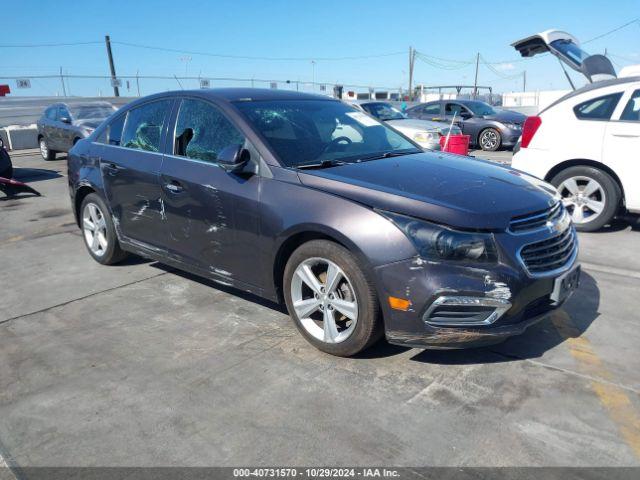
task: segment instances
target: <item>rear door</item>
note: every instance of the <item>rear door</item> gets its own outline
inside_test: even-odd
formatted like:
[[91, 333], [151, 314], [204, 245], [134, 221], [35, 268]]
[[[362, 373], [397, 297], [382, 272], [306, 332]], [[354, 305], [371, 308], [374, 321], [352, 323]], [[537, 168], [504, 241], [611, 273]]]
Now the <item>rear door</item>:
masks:
[[147, 247], [158, 247], [163, 244], [167, 231], [164, 219], [162, 195], [158, 179], [163, 156], [161, 147], [164, 143], [170, 111], [173, 104], [173, 99], [160, 99], [151, 101], [130, 109], [127, 113], [114, 118], [109, 125], [108, 140], [96, 149], [98, 159], [100, 163], [105, 190], [119, 232], [129, 240]]
[[253, 285], [258, 285], [259, 244], [258, 237], [259, 219], [258, 210], [260, 176], [249, 173], [229, 173], [217, 164], [217, 155], [227, 146], [242, 145], [249, 150], [253, 160], [258, 160], [259, 156], [239, 129], [218, 106], [201, 99], [185, 98], [180, 103], [167, 145], [167, 154], [163, 162], [160, 174], [165, 213], [169, 231], [167, 249], [185, 262], [207, 272], [223, 281], [235, 284], [239, 281]]
[[615, 172], [623, 183], [627, 208], [634, 210], [640, 210], [640, 156], [638, 152], [640, 152], [640, 88], [636, 88], [626, 91], [614, 113], [611, 121], [607, 123], [603, 149], [603, 162]]

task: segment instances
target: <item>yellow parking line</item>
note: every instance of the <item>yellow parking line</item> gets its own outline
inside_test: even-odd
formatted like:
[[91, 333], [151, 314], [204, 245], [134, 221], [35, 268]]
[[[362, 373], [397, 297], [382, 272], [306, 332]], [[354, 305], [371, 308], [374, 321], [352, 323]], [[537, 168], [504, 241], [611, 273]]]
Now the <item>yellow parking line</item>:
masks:
[[640, 458], [640, 414], [631, 401], [625, 390], [609, 382], [613, 382], [613, 377], [601, 360], [586, 337], [582, 336], [567, 313], [561, 310], [554, 313], [551, 318], [554, 326], [561, 336], [565, 339], [571, 354], [583, 371], [593, 377], [602, 378], [603, 382], [596, 380], [591, 381], [592, 388], [618, 428], [624, 440], [638, 458]]

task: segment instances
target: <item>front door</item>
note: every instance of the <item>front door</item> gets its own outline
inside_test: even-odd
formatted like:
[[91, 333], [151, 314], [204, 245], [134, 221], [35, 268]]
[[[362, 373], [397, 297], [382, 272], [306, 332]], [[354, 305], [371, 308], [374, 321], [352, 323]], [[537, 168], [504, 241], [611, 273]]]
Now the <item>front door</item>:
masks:
[[158, 247], [163, 244], [166, 233], [161, 192], [158, 178], [163, 156], [161, 146], [164, 142], [169, 115], [173, 100], [164, 99], [147, 103], [129, 110], [128, 115], [115, 118], [109, 126], [108, 139], [106, 144], [96, 145], [96, 154], [100, 163], [105, 190], [117, 228], [126, 239], [146, 247]]
[[169, 229], [168, 249], [187, 263], [207, 272], [220, 280], [234, 284], [241, 282], [257, 286], [259, 249], [258, 234], [259, 223], [258, 208], [260, 177], [254, 174], [236, 174], [225, 171], [217, 164], [217, 155], [225, 147], [242, 144], [249, 149], [256, 161], [257, 156], [239, 129], [235, 127], [219, 108], [212, 104], [199, 99], [184, 98], [179, 107], [173, 141], [168, 141], [172, 155], [166, 155], [162, 165], [160, 179], [162, 185], [165, 213]]
[[626, 207], [636, 211], [640, 210], [640, 189], [638, 185], [640, 178], [640, 128], [640, 90], [628, 91], [622, 98], [610, 122], [608, 122], [604, 139], [603, 152], [603, 162], [615, 172], [622, 181], [625, 192]]

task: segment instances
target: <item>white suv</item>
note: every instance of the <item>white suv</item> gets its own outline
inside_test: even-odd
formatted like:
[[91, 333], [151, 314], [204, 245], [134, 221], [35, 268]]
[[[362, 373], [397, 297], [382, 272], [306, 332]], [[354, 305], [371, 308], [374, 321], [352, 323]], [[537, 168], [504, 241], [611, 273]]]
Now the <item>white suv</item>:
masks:
[[512, 167], [548, 181], [558, 189], [577, 229], [584, 231], [594, 231], [609, 223], [617, 213], [623, 210], [640, 213], [640, 76], [596, 81], [565, 96], [535, 116], [526, 120], [523, 129], [520, 150], [513, 156]]

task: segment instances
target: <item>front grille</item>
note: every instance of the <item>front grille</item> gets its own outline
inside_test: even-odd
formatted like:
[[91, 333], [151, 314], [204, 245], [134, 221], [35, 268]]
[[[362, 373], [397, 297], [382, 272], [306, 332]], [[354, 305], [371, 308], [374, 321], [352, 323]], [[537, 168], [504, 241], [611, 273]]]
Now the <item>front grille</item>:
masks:
[[510, 222], [509, 229], [512, 233], [521, 233], [542, 228], [549, 222], [554, 222], [562, 217], [564, 212], [564, 208], [561, 202], [558, 202], [554, 205], [547, 209], [520, 216], [512, 218]]
[[520, 256], [530, 274], [541, 274], [553, 271], [566, 265], [574, 255], [577, 249], [577, 241], [575, 232], [573, 228], [569, 227], [563, 232], [551, 238], [524, 246], [521, 251]]

